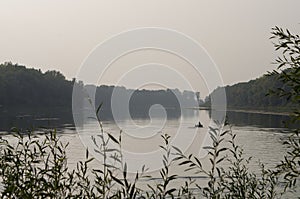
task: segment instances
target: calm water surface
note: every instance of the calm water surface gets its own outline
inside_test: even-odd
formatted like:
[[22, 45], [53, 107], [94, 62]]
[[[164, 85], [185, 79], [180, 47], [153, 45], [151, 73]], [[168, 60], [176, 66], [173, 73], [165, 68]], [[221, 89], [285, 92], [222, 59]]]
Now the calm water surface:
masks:
[[[161, 118], [152, 118], [151, 122], [148, 118], [136, 118], [132, 121], [126, 119], [116, 122], [109, 120], [103, 120], [103, 129], [118, 137], [121, 128], [124, 131], [122, 135], [122, 149], [127, 155], [125, 158], [129, 165], [129, 170], [134, 171], [138, 170], [144, 163], [149, 168], [153, 177], [158, 177], [157, 169], [160, 168], [161, 153], [158, 146], [162, 144], [161, 134], [164, 133], [171, 135], [172, 144], [176, 145], [188, 154], [201, 155], [201, 147], [207, 134], [210, 121], [209, 112], [205, 110], [198, 111], [188, 110], [180, 117], [176, 118], [170, 118], [165, 121]], [[252, 156], [253, 158], [250, 164], [250, 168], [255, 171], [259, 170], [258, 163], [259, 161], [265, 164], [270, 168], [274, 167], [282, 158], [286, 150], [282, 144], [283, 140], [289, 135], [283, 127], [282, 121], [288, 119], [288, 116], [259, 113], [232, 112], [227, 112], [229, 122], [231, 123], [233, 132], [237, 134], [237, 143], [242, 146], [247, 157]], [[3, 133], [10, 124], [19, 125], [25, 129], [26, 124], [35, 124], [34, 128], [43, 127], [54, 127], [59, 128], [61, 140], [70, 143], [68, 150], [68, 162], [70, 167], [74, 167], [79, 160], [83, 160], [87, 146], [92, 152], [94, 146], [91, 141], [91, 136], [99, 134], [99, 127], [98, 123], [92, 120], [85, 122], [82, 127], [75, 129], [72, 124], [72, 117], [64, 118], [59, 113], [56, 115], [50, 115], [34, 116], [30, 114], [17, 115], [10, 117], [11, 121], [4, 121], [0, 122]], [[200, 177], [183, 171], [181, 167], [173, 167], [171, 171], [184, 178], [189, 176]], [[98, 154], [91, 152], [97, 159], [90, 166], [99, 168], [101, 159]], [[194, 128], [194, 125], [200, 120], [205, 128]], [[14, 139], [8, 134], [2, 135], [8, 139]], [[208, 161], [203, 157], [204, 164]]]

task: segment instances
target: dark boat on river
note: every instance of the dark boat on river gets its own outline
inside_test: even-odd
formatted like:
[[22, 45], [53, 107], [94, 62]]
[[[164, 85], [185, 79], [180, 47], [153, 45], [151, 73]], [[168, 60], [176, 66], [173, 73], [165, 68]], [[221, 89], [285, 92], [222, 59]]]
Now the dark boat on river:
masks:
[[194, 126], [197, 128], [203, 128], [203, 126], [199, 120], [199, 123]]

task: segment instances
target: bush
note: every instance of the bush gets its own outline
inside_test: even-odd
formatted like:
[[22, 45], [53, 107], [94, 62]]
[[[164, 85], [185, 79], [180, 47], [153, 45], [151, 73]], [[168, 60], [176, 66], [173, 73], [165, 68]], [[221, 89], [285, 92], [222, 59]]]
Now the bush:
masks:
[[[89, 159], [87, 151], [85, 162], [78, 162], [76, 169], [70, 170], [67, 165], [67, 157], [65, 152], [68, 144], [64, 144], [60, 142], [55, 131], [52, 131], [42, 139], [32, 135], [31, 132], [23, 133], [16, 131], [15, 137], [18, 139], [17, 145], [13, 145], [3, 138], [1, 141], [1, 149], [0, 174], [3, 180], [4, 190], [1, 194], [2, 197], [15, 198], [132, 198], [193, 198], [197, 197], [216, 198], [275, 198], [276, 192], [277, 178], [270, 172], [266, 171], [262, 165], [261, 175], [257, 176], [249, 170], [247, 166], [249, 159], [245, 159], [241, 148], [235, 144], [235, 136], [227, 125], [222, 132], [221, 126], [218, 128], [210, 128], [210, 135], [214, 145], [206, 147], [210, 164], [208, 168], [203, 168], [202, 164], [200, 159], [192, 155], [185, 155], [179, 148], [169, 145], [170, 136], [166, 135], [161, 135], [165, 145], [160, 146], [164, 152], [162, 161], [164, 166], [160, 171], [161, 178], [161, 182], [155, 185], [148, 184], [149, 190], [143, 190], [137, 187], [137, 182], [142, 178], [149, 178], [152, 176], [144, 176], [147, 170], [143, 166], [142, 173], [136, 173], [135, 179], [128, 179], [127, 170], [127, 164], [122, 161], [121, 136], [116, 138], [102, 130], [99, 137], [102, 142], [97, 142], [96, 138], [93, 138], [97, 147], [96, 151], [103, 159], [103, 163], [102, 168], [93, 170], [88, 173], [88, 164], [94, 159]], [[192, 180], [184, 182], [181, 187], [174, 187], [170, 186], [170, 182], [178, 180], [177, 175], [170, 175], [170, 166], [174, 164], [184, 167], [186, 171], [191, 170], [195, 171], [195, 174], [203, 174], [207, 176], [208, 181], [206, 186], [201, 186]], [[119, 145], [119, 149], [114, 149], [108, 148], [108, 142], [114, 142]], [[229, 166], [225, 170], [223, 163], [226, 161]], [[229, 147], [224, 147], [228, 143], [230, 143]], [[199, 191], [194, 191], [195, 187]], [[115, 162], [111, 165], [109, 162]], [[122, 176], [116, 175], [121, 173]], [[171, 155], [175, 157], [171, 159]]]
[[[276, 51], [280, 51], [282, 55], [277, 58], [275, 62], [277, 66], [277, 70], [274, 70], [271, 75], [275, 74], [279, 74], [280, 81], [284, 84], [283, 87], [277, 89], [272, 91], [271, 93], [280, 97], [285, 98], [292, 103], [293, 103], [295, 108], [291, 114], [291, 119], [287, 125], [295, 124], [299, 126], [300, 116], [300, 49], [300, 39], [299, 35], [290, 34], [289, 30], [284, 30], [278, 27], [274, 27], [272, 33], [271, 39], [276, 39], [274, 44]], [[295, 188], [295, 187], [300, 176], [300, 136], [299, 138], [300, 129], [296, 127], [293, 131], [290, 137], [284, 143], [288, 149], [288, 151], [284, 158], [278, 166], [275, 172], [276, 175], [280, 175], [284, 178], [285, 188]]]

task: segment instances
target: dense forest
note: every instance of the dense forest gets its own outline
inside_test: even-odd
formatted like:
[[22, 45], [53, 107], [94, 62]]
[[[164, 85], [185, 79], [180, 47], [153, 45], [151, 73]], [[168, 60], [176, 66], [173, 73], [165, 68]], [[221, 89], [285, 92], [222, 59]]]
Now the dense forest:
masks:
[[[227, 106], [230, 108], [256, 109], [265, 109], [278, 108], [278, 110], [283, 110], [287, 107], [291, 106], [291, 104], [287, 102], [286, 98], [279, 98], [273, 95], [267, 95], [271, 92], [283, 87], [283, 83], [280, 81], [278, 79], [279, 74], [273, 74], [271, 75], [267, 74], [254, 80], [251, 80], [247, 82], [238, 83], [230, 86], [225, 86], [227, 101]], [[204, 105], [208, 106], [210, 103], [210, 97], [207, 97]], [[217, 92], [219, 88], [212, 92]]]
[[[64, 75], [57, 71], [48, 71], [43, 73], [39, 70], [27, 68], [24, 66], [7, 62], [0, 65], [0, 107], [4, 108], [17, 107], [63, 107], [71, 110], [72, 104], [72, 93], [75, 80], [70, 81], [65, 78]], [[118, 87], [102, 85], [97, 87], [93, 85], [84, 85], [83, 89], [96, 89], [96, 107], [99, 103], [103, 103], [103, 110], [107, 116], [110, 116], [111, 98], [113, 91], [117, 91], [118, 94], [124, 96], [130, 96], [129, 107], [130, 112], [138, 116], [148, 115], [149, 108], [155, 104], [160, 104], [171, 112], [173, 110], [179, 109], [180, 105], [187, 108], [193, 107], [202, 101], [196, 97], [198, 94], [187, 90], [182, 92], [177, 89], [157, 90], [134, 90], [123, 87]], [[270, 90], [283, 87], [283, 84], [278, 80], [277, 73], [272, 75], [265, 75], [257, 79], [225, 87], [227, 99], [227, 103], [229, 108], [261, 109], [277, 107], [279, 109], [289, 106], [286, 100], [272, 95], [265, 96]], [[209, 106], [209, 98], [208, 96], [204, 105]], [[175, 116], [178, 116], [179, 112], [173, 111]], [[123, 107], [123, 103], [121, 100], [118, 104]], [[219, 89], [218, 87], [214, 92]]]
[[[104, 102], [101, 110], [105, 115], [107, 117], [111, 116], [111, 107], [113, 106], [118, 112], [119, 117], [126, 114], [128, 109], [132, 117], [144, 118], [149, 116], [149, 111], [152, 106], [157, 104], [162, 106], [165, 110], [169, 118], [170, 117], [180, 117], [181, 113], [181, 108], [192, 108], [198, 106], [198, 103], [196, 98], [194, 92], [189, 91], [185, 91], [181, 92], [177, 89], [171, 90], [172, 89], [160, 90], [138, 90], [126, 89], [125, 87], [121, 87], [107, 86], [103, 85], [96, 88], [96, 107], [100, 102]], [[114, 100], [111, 100], [113, 94], [114, 96]], [[128, 103], [125, 101], [129, 99]]]
[[[44, 73], [42, 71], [34, 69], [30, 69], [20, 65], [7, 62], [0, 65], [0, 107], [4, 108], [19, 107], [49, 107], [47, 108], [62, 107], [71, 109], [72, 105], [72, 93], [75, 80], [70, 81], [65, 79], [64, 75], [56, 71], [48, 71]], [[182, 92], [177, 89], [171, 90], [137, 90], [127, 89], [124, 87], [118, 87], [102, 85], [101, 86], [89, 85], [82, 85], [83, 90], [96, 89], [96, 106], [100, 103], [104, 103], [102, 108], [106, 115], [110, 115], [111, 99], [113, 91], [124, 96], [131, 96], [129, 105], [130, 111], [134, 114], [144, 114], [148, 115], [148, 111], [151, 106], [155, 104], [160, 104], [167, 109], [180, 109], [180, 104], [185, 107], [195, 107], [197, 104], [196, 93], [189, 91], [184, 91]], [[118, 104], [123, 106], [122, 101]]]
[[7, 107], [16, 106], [20, 105], [21, 106], [69, 106], [71, 101], [73, 82], [66, 80], [64, 76], [60, 72], [54, 71], [48, 71], [44, 73], [39, 70], [33, 69], [29, 69], [24, 66], [7, 62], [0, 65], [0, 106]]

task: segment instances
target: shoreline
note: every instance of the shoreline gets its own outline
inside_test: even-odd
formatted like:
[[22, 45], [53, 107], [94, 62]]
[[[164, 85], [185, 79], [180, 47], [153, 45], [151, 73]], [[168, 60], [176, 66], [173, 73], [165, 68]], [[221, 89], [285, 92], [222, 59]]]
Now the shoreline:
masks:
[[283, 115], [288, 116], [291, 114], [287, 112], [279, 112], [264, 110], [243, 109], [229, 109], [231, 108], [227, 109], [227, 111], [234, 112], [238, 112], [251, 113], [258, 114], [273, 115]]
[[[240, 108], [228, 107], [226, 111], [233, 112], [238, 112], [251, 113], [258, 114], [275, 115], [282, 115], [289, 116], [291, 114], [292, 110], [289, 113], [287, 110], [271, 111], [267, 109], [254, 109]], [[211, 108], [209, 107], [201, 107], [202, 106], [193, 108], [190, 109], [201, 110], [211, 110]]]

